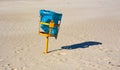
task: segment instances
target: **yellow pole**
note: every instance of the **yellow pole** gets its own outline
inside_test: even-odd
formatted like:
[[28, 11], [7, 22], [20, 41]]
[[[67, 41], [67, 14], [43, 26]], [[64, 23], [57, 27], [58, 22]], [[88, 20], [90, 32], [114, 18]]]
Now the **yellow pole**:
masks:
[[[51, 31], [54, 26], [54, 24], [53, 19], [49, 24], [49, 29], [50, 27], [49, 34], [48, 35], [50, 35]], [[48, 52], [48, 46], [49, 36], [48, 36], [46, 38], [46, 43], [45, 54], [49, 53]]]
[[49, 37], [47, 35], [46, 39], [46, 43], [45, 54], [49, 53], [48, 52], [48, 45]]

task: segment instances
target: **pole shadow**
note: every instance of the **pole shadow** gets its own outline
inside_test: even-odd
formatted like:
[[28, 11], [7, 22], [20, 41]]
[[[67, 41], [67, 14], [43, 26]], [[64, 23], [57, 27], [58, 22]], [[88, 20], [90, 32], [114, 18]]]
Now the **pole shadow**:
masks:
[[87, 48], [91, 46], [98, 45], [102, 45], [102, 43], [101, 42], [93, 41], [86, 41], [88, 42], [84, 42], [76, 44], [66, 46], [62, 46], [61, 49], [65, 49], [69, 50], [81, 48]]
[[54, 49], [56, 50], [49, 51], [49, 53], [52, 52], [59, 51], [64, 49], [69, 50], [81, 48], [87, 48], [91, 46], [98, 45], [102, 45], [102, 43], [101, 42], [93, 41], [85, 41], [87, 42], [77, 43], [79, 44], [74, 44], [66, 46], [63, 46], [59, 49]]

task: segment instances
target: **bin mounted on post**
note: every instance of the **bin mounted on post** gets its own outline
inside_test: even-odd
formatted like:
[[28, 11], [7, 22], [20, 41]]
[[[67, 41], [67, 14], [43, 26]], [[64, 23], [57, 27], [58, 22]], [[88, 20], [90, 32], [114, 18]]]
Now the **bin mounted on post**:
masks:
[[61, 13], [57, 13], [52, 11], [46, 10], [40, 10], [39, 14], [40, 12], [40, 16], [39, 29], [39, 34], [46, 37], [46, 47], [44, 52], [45, 54], [48, 53], [48, 47], [49, 37], [55, 37], [57, 39], [58, 32], [60, 27], [62, 15]]

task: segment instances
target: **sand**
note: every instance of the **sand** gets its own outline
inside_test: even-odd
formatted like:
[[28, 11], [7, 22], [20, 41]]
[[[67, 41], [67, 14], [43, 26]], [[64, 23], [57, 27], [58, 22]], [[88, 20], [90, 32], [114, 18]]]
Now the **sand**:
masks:
[[[25, 1], [19, 0], [21, 1], [13, 0], [1, 0], [0, 3], [0, 70], [120, 70], [120, 16], [120, 0], [29, 0]], [[39, 9], [43, 9], [52, 10], [57, 12], [61, 12], [63, 15], [62, 22], [57, 40], [53, 38], [50, 38], [49, 45], [49, 53], [47, 54], [43, 54], [43, 53], [45, 46], [45, 37], [41, 36], [38, 34], [39, 22]]]

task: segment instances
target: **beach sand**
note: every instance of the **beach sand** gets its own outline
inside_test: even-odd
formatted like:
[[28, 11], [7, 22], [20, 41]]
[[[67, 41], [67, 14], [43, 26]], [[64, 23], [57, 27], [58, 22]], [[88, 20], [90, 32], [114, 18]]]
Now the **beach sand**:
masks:
[[[120, 70], [120, 16], [120, 0], [41, 0], [37, 0], [33, 1], [33, 0], [24, 1], [10, 0], [12, 1], [4, 0], [6, 1], [1, 0], [0, 3], [0, 70]], [[49, 41], [49, 53], [47, 54], [43, 54], [43, 53], [45, 46], [45, 37], [41, 36], [38, 34], [39, 24], [39, 10], [41, 9], [52, 10], [57, 12], [61, 12], [63, 15], [62, 21], [59, 32], [58, 39], [50, 38]]]

